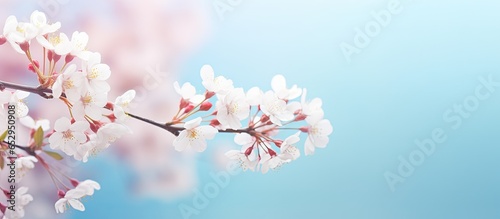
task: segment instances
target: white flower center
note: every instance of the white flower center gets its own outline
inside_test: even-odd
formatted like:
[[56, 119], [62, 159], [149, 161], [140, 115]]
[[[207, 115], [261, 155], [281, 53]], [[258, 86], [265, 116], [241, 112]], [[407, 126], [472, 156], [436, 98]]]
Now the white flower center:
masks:
[[198, 139], [200, 135], [200, 133], [195, 129], [191, 129], [193, 130], [189, 130], [188, 133], [188, 138], [191, 140]]
[[73, 132], [72, 134], [71, 130], [68, 130], [63, 132], [62, 131], [63, 137], [65, 141], [72, 140], [74, 139]]
[[65, 90], [70, 89], [72, 89], [74, 86], [74, 84], [72, 80], [67, 80], [63, 82], [63, 87]]
[[99, 76], [99, 72], [97, 68], [93, 67], [87, 77], [90, 79], [94, 79], [98, 77]]
[[83, 103], [85, 106], [90, 105], [93, 101], [93, 100], [92, 96], [87, 94], [86, 96], [82, 97], [82, 99], [81, 99]]
[[239, 107], [239, 104], [237, 103], [233, 103], [235, 104], [231, 104], [227, 106], [227, 111], [228, 109], [229, 114], [234, 114], [238, 111]]

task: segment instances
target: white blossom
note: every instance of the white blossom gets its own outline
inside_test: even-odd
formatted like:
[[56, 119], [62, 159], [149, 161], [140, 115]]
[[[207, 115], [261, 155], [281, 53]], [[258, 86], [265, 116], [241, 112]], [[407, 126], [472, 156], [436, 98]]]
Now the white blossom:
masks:
[[88, 57], [88, 61], [84, 62], [83, 72], [86, 76], [87, 80], [87, 84], [90, 88], [92, 90], [99, 92], [110, 92], [110, 87], [106, 80], [110, 77], [111, 73], [110, 67], [106, 64], [101, 63], [101, 54], [97, 53], [90, 53]]
[[80, 182], [75, 189], [83, 190], [85, 195], [89, 196], [94, 194], [94, 190], [100, 190], [101, 187], [100, 187], [99, 183], [96, 182], [92, 180], [87, 180]]
[[32, 156], [22, 156], [24, 157], [20, 157], [15, 160], [16, 172], [16, 180], [21, 181], [22, 179], [29, 170], [34, 168], [35, 166], [34, 162], [35, 163], [39, 161], [38, 160], [36, 157]]
[[75, 64], [71, 64], [71, 65], [67, 67], [63, 73], [58, 76], [52, 87], [53, 93], [53, 98], [59, 98], [63, 92], [70, 101], [77, 101], [80, 97], [82, 93], [84, 78], [83, 74], [77, 70]]
[[228, 127], [234, 129], [238, 129], [242, 127], [241, 120], [245, 119], [249, 116], [250, 110], [249, 105], [246, 101], [246, 97], [245, 94], [241, 88], [238, 88], [231, 91], [217, 102], [217, 114], [216, 119], [221, 123], [222, 127]]
[[107, 93], [101, 92], [97, 92], [92, 90], [88, 90], [85, 94], [80, 97], [79, 100], [74, 103], [72, 109], [73, 113], [76, 118], [82, 118], [86, 115], [90, 117], [95, 120], [98, 120], [102, 118], [103, 111], [103, 107], [107, 104]]
[[19, 44], [25, 42], [29, 43], [29, 41], [37, 36], [38, 29], [34, 25], [30, 23], [18, 22], [16, 16], [9, 16], [6, 20], [3, 31], [3, 35], [14, 49], [21, 54], [25, 53], [21, 48]]
[[82, 198], [86, 195], [86, 191], [80, 188], [76, 188], [70, 190], [66, 192], [64, 197], [59, 199], [55, 204], [55, 209], [57, 213], [63, 213], [67, 210], [68, 206], [70, 206], [75, 209], [80, 211], [84, 211], [86, 209], [85, 208], [83, 204], [80, 200]]
[[225, 153], [225, 154], [229, 159], [234, 160], [239, 163], [240, 167], [245, 171], [248, 170], [255, 171], [256, 167], [258, 163], [258, 160], [250, 160], [249, 157], [242, 152], [238, 150], [231, 150]]
[[302, 113], [307, 116], [313, 118], [314, 121], [318, 118], [322, 118], [324, 116], [324, 112], [322, 108], [322, 100], [319, 98], [315, 98], [310, 101], [307, 101], [306, 98], [307, 90], [303, 88], [303, 93], [301, 99], [301, 105]]
[[278, 98], [272, 91], [269, 91], [264, 94], [261, 106], [260, 106], [262, 111], [270, 118], [271, 122], [279, 126], [283, 125], [282, 124], [281, 121], [289, 121], [293, 120], [294, 117], [293, 112], [289, 105], [283, 100]]
[[88, 122], [82, 121], [77, 121], [72, 124], [68, 118], [62, 117], [55, 122], [54, 129], [55, 131], [49, 138], [50, 147], [53, 149], [59, 149], [71, 157], [76, 151], [77, 146], [86, 142], [87, 138], [86, 134], [84, 133], [89, 127]]
[[196, 105], [200, 103], [204, 100], [204, 95], [198, 95], [197, 96], [195, 87], [190, 83], [188, 82], [184, 83], [181, 87], [177, 81], [175, 82], [174, 83], [174, 88], [175, 90], [183, 99], [188, 101]]
[[59, 43], [55, 48], [55, 52], [60, 55], [64, 55], [69, 54], [73, 56], [75, 56], [83, 60], [88, 60], [90, 55], [90, 52], [86, 50], [89, 38], [87, 34], [85, 32], [81, 32], [75, 31], [72, 35], [71, 41], [64, 40]]
[[233, 84], [232, 80], [226, 79], [225, 77], [221, 76], [215, 77], [213, 68], [209, 65], [205, 65], [201, 68], [200, 73], [200, 75], [203, 81], [202, 82], [203, 86], [207, 89], [207, 91], [216, 93], [217, 94], [225, 95], [226, 94], [233, 89]]
[[301, 140], [298, 136], [300, 132], [289, 137], [282, 142], [280, 148], [280, 154], [272, 156], [268, 153], [262, 155], [261, 165], [262, 165], [261, 169], [262, 173], [267, 173], [271, 169], [275, 169], [280, 167], [284, 164], [296, 159], [300, 156], [299, 150], [293, 145]]
[[274, 76], [271, 83], [273, 91], [275, 92], [277, 97], [284, 100], [291, 100], [296, 98], [300, 96], [302, 91], [301, 89], [296, 86], [298, 85], [294, 85], [290, 88], [287, 88], [286, 80], [284, 76], [282, 75], [278, 75]]
[[25, 91], [17, 90], [16, 90], [11, 97], [11, 102], [15, 104], [16, 106], [17, 117], [23, 117], [27, 115], [29, 111], [29, 109], [25, 103], [24, 100], [26, 98], [30, 95], [30, 93]]
[[126, 110], [128, 109], [129, 105], [132, 101], [135, 98], [136, 94], [135, 90], [129, 90], [122, 94], [123, 95], [117, 97], [114, 102], [113, 111], [114, 116], [116, 117], [118, 122], [124, 122], [126, 118], [129, 118], [126, 114]]
[[29, 194], [27, 194], [29, 188], [25, 187], [20, 187], [20, 188], [16, 190], [15, 204], [14, 211], [7, 209], [3, 218], [6, 219], [19, 219], [24, 217], [25, 216], [25, 212], [24, 207], [30, 203], [32, 200], [33, 202], [33, 197]]
[[262, 103], [262, 99], [264, 95], [263, 91], [259, 88], [258, 87], [254, 87], [250, 89], [249, 89], [246, 94], [247, 102], [250, 106], [257, 106], [261, 104]]
[[213, 127], [208, 125], [200, 126], [202, 119], [199, 117], [195, 119], [187, 122], [184, 125], [185, 130], [181, 131], [179, 135], [174, 139], [173, 145], [177, 151], [182, 151], [188, 148], [192, 148], [198, 152], [202, 152], [206, 149], [207, 145], [206, 140], [212, 139], [219, 131]]
[[316, 147], [319, 148], [325, 148], [329, 141], [329, 135], [333, 132], [333, 128], [331, 125], [330, 121], [326, 119], [311, 121], [311, 119], [306, 119], [310, 125], [306, 128], [308, 135], [308, 136], [305, 143], [305, 154], [308, 155], [313, 155]]
[[99, 129], [96, 134], [98, 139], [107, 143], [112, 143], [116, 141], [119, 138], [126, 134], [130, 134], [132, 133], [130, 129], [126, 126], [121, 124], [115, 123], [109, 123], [99, 128]]
[[53, 24], [48, 24], [46, 15], [42, 12], [36, 10], [31, 14], [30, 18], [30, 22], [37, 30], [37, 34], [36, 38], [39, 43], [43, 45], [47, 40], [46, 40], [45, 35], [47, 34], [56, 32], [61, 26], [60, 22], [57, 22]]

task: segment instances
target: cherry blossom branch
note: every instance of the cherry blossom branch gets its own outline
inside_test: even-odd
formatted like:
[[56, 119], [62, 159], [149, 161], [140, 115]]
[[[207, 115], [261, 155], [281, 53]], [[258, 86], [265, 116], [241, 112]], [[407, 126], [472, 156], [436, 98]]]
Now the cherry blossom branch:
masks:
[[[0, 90], [7, 88], [24, 91], [36, 94], [46, 99], [51, 99], [54, 98], [46, 93], [52, 94], [52, 90], [48, 88], [37, 87], [33, 87], [2, 81], [0, 79]], [[169, 123], [164, 124], [157, 122], [153, 121], [153, 120], [136, 115], [129, 113], [127, 113], [130, 117], [146, 123], [163, 129], [171, 133], [176, 136], [180, 135], [178, 134], [185, 128], [180, 127], [176, 127]], [[253, 129], [247, 128], [249, 129], [233, 129], [219, 130], [219, 132], [224, 133], [249, 133]], [[32, 151], [29, 152], [26, 150], [31, 155]], [[19, 148], [23, 149], [20, 145]]]
[[37, 87], [33, 87], [22, 85], [12, 83], [3, 81], [0, 80], [0, 90], [2, 91], [7, 88], [18, 90], [20, 90], [36, 94], [46, 99], [50, 99], [53, 97], [52, 96], [47, 94], [47, 93], [51, 94], [52, 92], [52, 90], [47, 88]]
[[[179, 135], [181, 131], [185, 130], [185, 128], [172, 126], [174, 124], [168, 123], [164, 124], [136, 115], [129, 113], [126, 114], [129, 116], [135, 119], [152, 125], [163, 129], [168, 131], [174, 135], [177, 136]], [[221, 133], [249, 133], [249, 134], [255, 129], [251, 128], [248, 128], [244, 129], [224, 129], [226, 130], [219, 129], [217, 130]]]

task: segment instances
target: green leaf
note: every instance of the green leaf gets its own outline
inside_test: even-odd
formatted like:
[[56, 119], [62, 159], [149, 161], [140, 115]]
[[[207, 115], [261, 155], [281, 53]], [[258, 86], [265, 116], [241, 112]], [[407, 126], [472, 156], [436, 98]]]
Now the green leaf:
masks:
[[48, 155], [57, 160], [62, 160], [63, 158], [61, 155], [55, 152], [47, 151], [44, 150], [43, 152], [44, 152]]
[[0, 142], [3, 142], [7, 136], [8, 130], [7, 130], [1, 135], [0, 136]]
[[0, 170], [2, 170], [4, 166], [4, 157], [2, 156], [0, 156]]
[[39, 127], [34, 134], [34, 140], [35, 146], [37, 149], [41, 148], [42, 144], [43, 144], [44, 136], [44, 132], [42, 128], [40, 127]]

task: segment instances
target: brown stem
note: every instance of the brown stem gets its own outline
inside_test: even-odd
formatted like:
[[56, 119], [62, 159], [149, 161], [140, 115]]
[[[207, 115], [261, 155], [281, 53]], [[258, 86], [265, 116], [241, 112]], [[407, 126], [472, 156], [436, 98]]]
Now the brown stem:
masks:
[[4, 143], [8, 145], [11, 145], [24, 151], [30, 155], [32, 156], [36, 156], [36, 153], [29, 147], [22, 146], [14, 144], [10, 144], [6, 141], [1, 142]]
[[11, 83], [10, 82], [0, 81], [0, 90], [2, 90], [2, 91], [7, 88], [18, 90], [20, 90], [36, 94], [46, 99], [50, 99], [53, 97], [50, 95], [52, 92], [52, 90], [47, 88], [37, 87], [30, 87], [28, 86]]
[[[185, 128], [172, 126], [172, 124], [168, 123], [165, 124], [159, 123], [143, 117], [129, 113], [126, 114], [129, 115], [129, 116], [140, 121], [156, 126], [168, 131], [176, 136], [178, 136], [182, 130], [186, 129]], [[221, 133], [247, 133], [252, 134], [253, 130], [254, 129], [248, 128], [244, 129], [229, 129], [223, 130], [219, 129], [218, 131]]]

